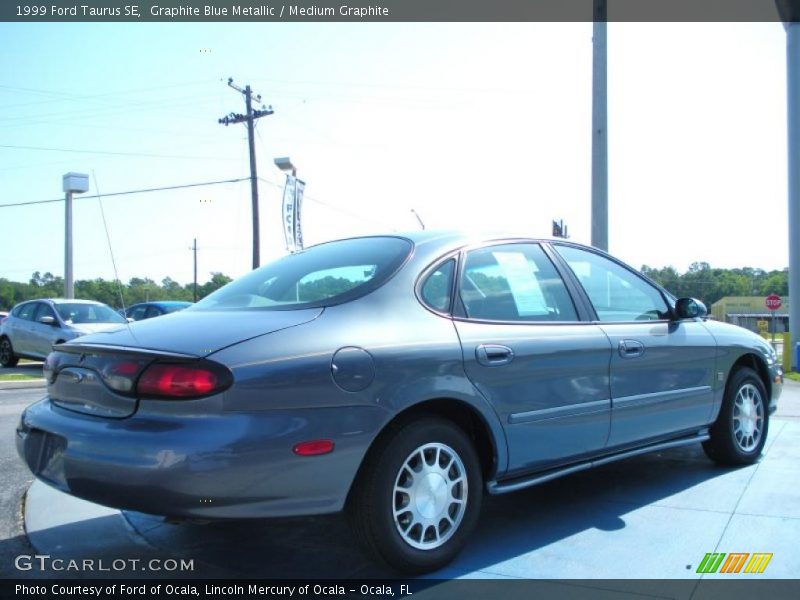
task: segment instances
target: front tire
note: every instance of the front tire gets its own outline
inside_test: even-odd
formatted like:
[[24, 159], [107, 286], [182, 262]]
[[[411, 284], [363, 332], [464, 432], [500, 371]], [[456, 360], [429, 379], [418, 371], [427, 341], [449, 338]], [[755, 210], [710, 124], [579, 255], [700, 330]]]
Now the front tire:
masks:
[[463, 548], [478, 519], [483, 492], [483, 484], [480, 463], [472, 442], [460, 428], [442, 418], [427, 415], [391, 427], [370, 452], [355, 484], [348, 506], [348, 514], [355, 536], [368, 553], [397, 570], [406, 573], [423, 573], [438, 569], [449, 563]]
[[7, 368], [13, 367], [18, 364], [19, 358], [14, 353], [12, 345], [10, 341], [7, 337], [3, 337], [0, 341], [0, 366]]
[[708, 457], [721, 465], [744, 465], [754, 463], [760, 456], [766, 441], [769, 423], [768, 398], [765, 386], [756, 372], [749, 368], [740, 368], [733, 373], [726, 388], [722, 406], [717, 420], [711, 427], [709, 440], [703, 443], [703, 447]]

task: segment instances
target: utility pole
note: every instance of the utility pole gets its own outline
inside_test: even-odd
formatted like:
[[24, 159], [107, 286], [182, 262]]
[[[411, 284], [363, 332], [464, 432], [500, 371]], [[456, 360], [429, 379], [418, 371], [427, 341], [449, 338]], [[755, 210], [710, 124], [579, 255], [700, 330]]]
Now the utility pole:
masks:
[[786, 32], [787, 66], [787, 83], [788, 199], [789, 299], [790, 363], [794, 370], [800, 370], [800, 363], [795, 353], [796, 346], [800, 341], [800, 7], [791, 0], [776, 0], [776, 4]]
[[193, 269], [194, 273], [193, 284], [193, 302], [197, 303], [197, 241], [195, 237], [193, 240], [193, 246], [189, 249], [193, 250]]
[[[272, 108], [262, 106], [262, 110], [253, 110], [252, 105], [253, 94], [250, 85], [246, 85], [244, 89], [234, 84], [233, 79], [228, 78], [228, 86], [244, 95], [246, 106], [246, 114], [232, 113], [217, 121], [221, 124], [227, 125], [238, 123], [246, 123], [248, 135], [252, 205], [253, 235], [253, 254], [252, 269], [260, 267], [260, 246], [259, 223], [258, 189], [254, 139], [254, 125], [256, 119], [273, 114]], [[256, 101], [260, 101], [262, 96], [256, 95]]]
[[607, 11], [606, 0], [594, 0], [593, 25], [593, 68], [592, 91], [592, 177], [591, 216], [591, 245], [604, 251], [608, 251], [608, 149], [607, 126]]

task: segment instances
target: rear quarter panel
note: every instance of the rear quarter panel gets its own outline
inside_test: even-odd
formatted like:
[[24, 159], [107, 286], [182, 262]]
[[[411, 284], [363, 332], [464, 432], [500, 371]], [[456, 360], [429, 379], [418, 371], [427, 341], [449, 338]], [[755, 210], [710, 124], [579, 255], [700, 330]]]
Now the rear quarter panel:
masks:
[[[498, 471], [504, 471], [507, 463], [505, 435], [495, 412], [467, 379], [464, 370], [460, 342], [451, 320], [434, 314], [423, 307], [414, 296], [415, 269], [404, 269], [387, 284], [367, 296], [349, 303], [327, 308], [313, 321], [244, 342], [212, 354], [209, 358], [227, 364], [234, 374], [235, 385], [225, 393], [224, 406], [225, 411], [288, 410], [295, 408], [362, 406], [380, 407], [384, 414], [381, 426], [373, 432], [372, 439], [400, 412], [426, 400], [449, 398], [463, 402], [474, 408], [483, 418], [494, 438]], [[353, 347], [362, 349], [370, 356], [374, 369], [374, 379], [361, 391], [345, 391], [333, 380], [332, 361], [338, 349]]]

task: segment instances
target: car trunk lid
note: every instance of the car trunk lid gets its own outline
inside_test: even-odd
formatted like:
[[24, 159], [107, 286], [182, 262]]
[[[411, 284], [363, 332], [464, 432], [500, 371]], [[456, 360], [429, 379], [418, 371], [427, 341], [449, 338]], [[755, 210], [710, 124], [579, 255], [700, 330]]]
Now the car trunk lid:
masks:
[[121, 326], [113, 330], [89, 334], [67, 344], [76, 345], [109, 346], [147, 351], [168, 352], [197, 357], [204, 357], [223, 348], [254, 338], [311, 321], [321, 314], [322, 308], [284, 311], [270, 310], [186, 310]]
[[87, 335], [64, 344], [58, 344], [44, 365], [50, 399], [56, 406], [81, 413], [110, 418], [124, 418], [136, 413], [138, 399], [134, 387], [136, 380], [149, 365], [156, 361], [198, 364], [211, 353], [234, 344], [313, 320], [321, 313], [322, 308], [298, 311], [213, 311], [182, 312], [134, 323], [120, 329]]

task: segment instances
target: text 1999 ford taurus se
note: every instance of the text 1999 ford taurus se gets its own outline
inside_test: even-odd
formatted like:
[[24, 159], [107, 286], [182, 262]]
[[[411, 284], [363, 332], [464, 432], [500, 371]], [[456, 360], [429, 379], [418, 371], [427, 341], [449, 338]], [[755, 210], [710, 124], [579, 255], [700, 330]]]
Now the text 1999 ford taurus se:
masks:
[[710, 458], [725, 464], [753, 463], [761, 453], [782, 383], [782, 372], [768, 343], [744, 329], [704, 319], [705, 307], [694, 299], [678, 299], [605, 253], [567, 242], [514, 238], [477, 240], [457, 234], [423, 232], [411, 235], [355, 238], [318, 245], [249, 273], [182, 312], [132, 324], [56, 346], [45, 365], [49, 396], [25, 410], [18, 429], [18, 450], [36, 477], [73, 495], [110, 506], [167, 516], [209, 519], [322, 514], [346, 509], [358, 538], [368, 550], [397, 569], [416, 573], [441, 567], [456, 555], [476, 523], [484, 490], [497, 495], [642, 452], [701, 442]]

